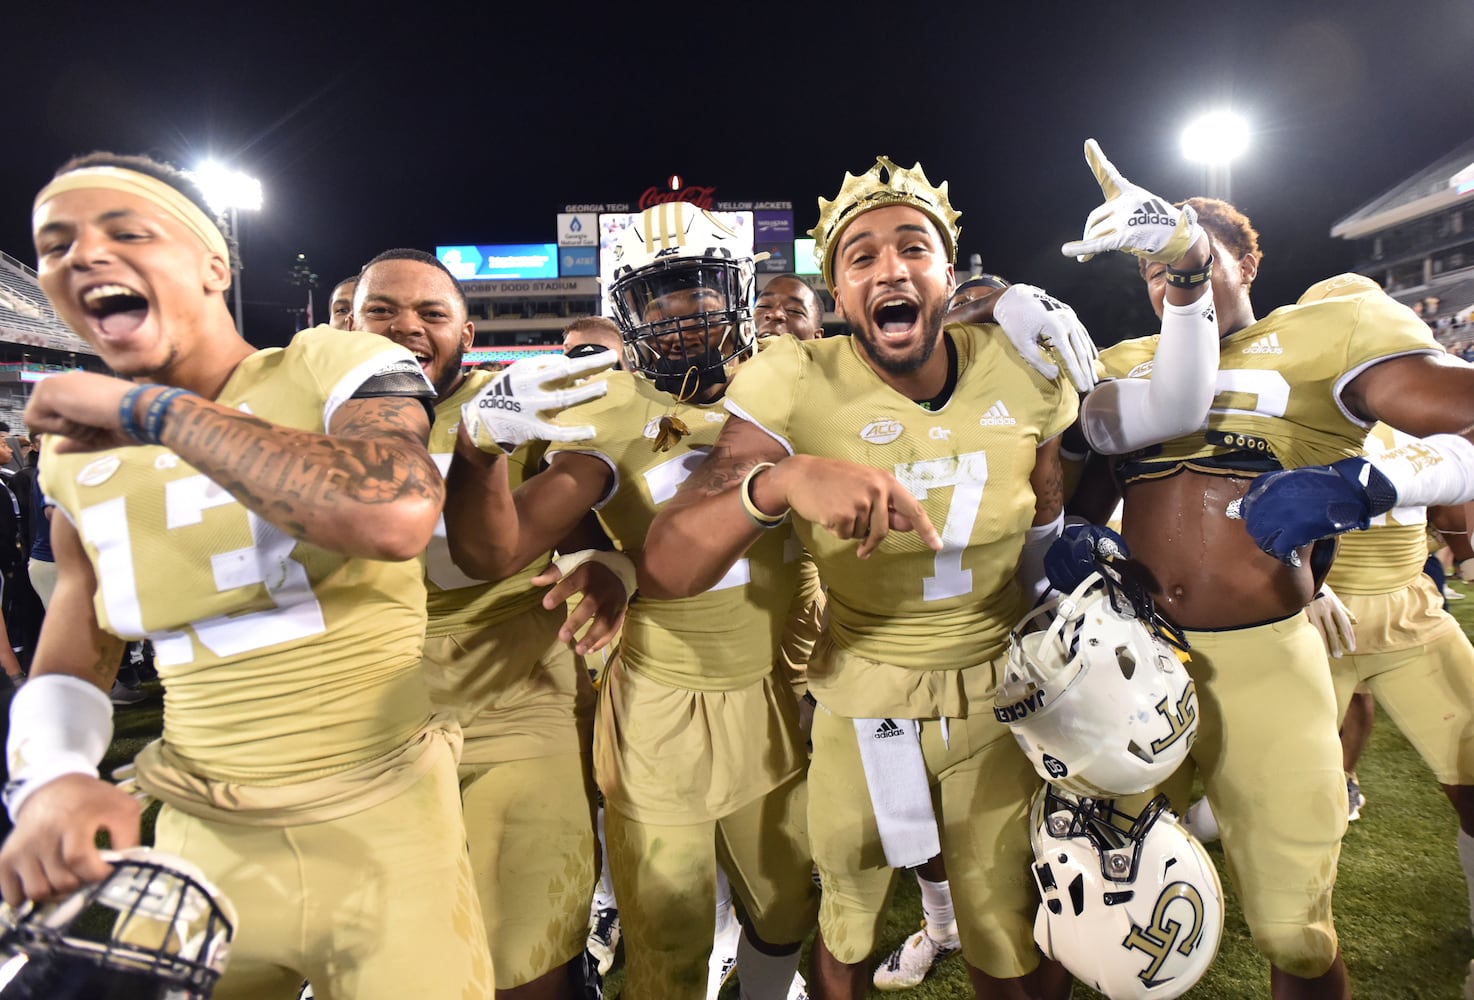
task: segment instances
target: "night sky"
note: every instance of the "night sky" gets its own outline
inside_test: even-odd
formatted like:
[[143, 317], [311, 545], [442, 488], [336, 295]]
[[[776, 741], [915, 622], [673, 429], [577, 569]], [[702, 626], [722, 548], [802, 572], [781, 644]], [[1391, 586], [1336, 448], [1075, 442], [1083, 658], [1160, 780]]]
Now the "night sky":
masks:
[[299, 297], [285, 281], [297, 251], [319, 272], [318, 318], [332, 283], [387, 246], [553, 241], [555, 213], [570, 202], [630, 202], [674, 173], [726, 200], [793, 200], [800, 229], [813, 225], [816, 195], [833, 196], [845, 170], [864, 171], [879, 152], [947, 181], [962, 216], [961, 262], [979, 252], [988, 270], [1044, 286], [1073, 303], [1102, 344], [1143, 332], [1145, 295], [1122, 259], [1076, 264], [1057, 255], [1101, 198], [1080, 152], [1092, 134], [1128, 177], [1173, 200], [1204, 191], [1203, 169], [1181, 159], [1177, 136], [1194, 113], [1227, 104], [1251, 120], [1252, 151], [1232, 169], [1232, 197], [1258, 224], [1267, 258], [1254, 294], [1261, 315], [1353, 261], [1351, 246], [1328, 235], [1332, 223], [1474, 135], [1474, 5], [1465, 0], [1378, 2], [978, 3], [949, 5], [700, 3], [579, 5], [503, 0], [470, 6], [344, 4], [317, 10], [212, 4], [8, 4], [0, 19], [0, 69], [7, 84], [0, 136], [0, 249], [33, 264], [28, 215], [33, 194], [67, 156], [99, 148], [153, 154], [187, 166], [209, 153], [261, 178], [267, 206], [243, 222], [247, 335], [261, 345], [285, 341]]

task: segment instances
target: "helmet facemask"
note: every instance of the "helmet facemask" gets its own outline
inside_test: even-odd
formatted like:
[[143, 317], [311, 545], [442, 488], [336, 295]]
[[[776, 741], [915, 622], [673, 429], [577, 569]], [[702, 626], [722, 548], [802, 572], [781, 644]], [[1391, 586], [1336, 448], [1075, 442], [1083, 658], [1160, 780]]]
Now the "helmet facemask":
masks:
[[752, 351], [751, 303], [753, 284], [753, 264], [750, 258], [736, 259], [720, 256], [683, 256], [673, 253], [616, 278], [610, 291], [614, 310], [625, 340], [627, 357], [632, 368], [650, 377], [659, 390], [687, 399], [697, 396], [704, 389], [727, 382], [727, 366]]
[[1223, 894], [1215, 866], [1200, 844], [1184, 830], [1160, 794], [1135, 816], [1118, 808], [1114, 802], [1076, 797], [1047, 786], [1036, 797], [1031, 816], [1031, 837], [1035, 860], [1033, 875], [1042, 900], [1035, 919], [1035, 940], [1046, 955], [1061, 962], [1076, 978], [1114, 1000], [1171, 1000], [1184, 994], [1201, 979], [1216, 955], [1223, 928]]
[[191, 865], [176, 857], [140, 848], [103, 855], [115, 868], [108, 877], [53, 903], [26, 904], [16, 912], [6, 907], [0, 921], [0, 996], [58, 1000], [207, 1000], [226, 965], [237, 919], [230, 902]]

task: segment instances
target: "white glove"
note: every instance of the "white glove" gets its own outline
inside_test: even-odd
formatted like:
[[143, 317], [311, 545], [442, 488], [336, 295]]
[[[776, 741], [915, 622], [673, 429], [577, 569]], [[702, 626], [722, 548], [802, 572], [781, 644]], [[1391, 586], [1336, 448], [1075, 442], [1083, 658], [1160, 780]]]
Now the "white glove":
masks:
[[1315, 597], [1306, 608], [1307, 617], [1320, 633], [1329, 654], [1338, 659], [1345, 653], [1355, 653], [1356, 646], [1353, 628], [1356, 620], [1328, 586], [1323, 584]]
[[1458, 562], [1455, 568], [1456, 574], [1463, 582], [1469, 583], [1474, 582], [1474, 558], [1469, 558]]
[[618, 358], [613, 352], [603, 351], [577, 358], [568, 358], [562, 355], [543, 355], [517, 361], [495, 376], [461, 411], [461, 419], [476, 446], [486, 452], [510, 451], [530, 440], [574, 442], [593, 438], [596, 430], [590, 425], [563, 425], [546, 418], [566, 408], [605, 396], [608, 385], [603, 381], [574, 385], [580, 377], [611, 368]]
[[1028, 364], [1047, 378], [1056, 379], [1060, 368], [1042, 357], [1040, 346], [1049, 349], [1062, 364], [1076, 388], [1083, 394], [1095, 385], [1094, 359], [1098, 356], [1096, 347], [1071, 307], [1050, 296], [1042, 289], [1024, 284], [1014, 284], [1005, 290], [993, 304], [993, 317], [1017, 352]]
[[1150, 260], [1172, 263], [1180, 260], [1203, 232], [1191, 206], [1175, 208], [1166, 200], [1127, 180], [1106, 157], [1094, 139], [1085, 142], [1085, 155], [1106, 198], [1088, 217], [1081, 240], [1062, 244], [1061, 253], [1085, 262], [1098, 253], [1113, 250], [1125, 251]]

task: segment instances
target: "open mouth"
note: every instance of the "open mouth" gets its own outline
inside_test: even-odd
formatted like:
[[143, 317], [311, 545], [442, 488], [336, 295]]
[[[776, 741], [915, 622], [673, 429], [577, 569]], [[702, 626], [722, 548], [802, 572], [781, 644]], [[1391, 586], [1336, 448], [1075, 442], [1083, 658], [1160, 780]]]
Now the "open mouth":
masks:
[[881, 303], [872, 314], [876, 329], [888, 335], [904, 335], [913, 329], [919, 317], [919, 309], [915, 304], [899, 299], [892, 299]]
[[104, 334], [110, 337], [124, 337], [136, 331], [148, 315], [149, 307], [146, 298], [135, 290], [120, 284], [105, 284], [88, 289], [82, 296], [81, 304], [86, 313]]

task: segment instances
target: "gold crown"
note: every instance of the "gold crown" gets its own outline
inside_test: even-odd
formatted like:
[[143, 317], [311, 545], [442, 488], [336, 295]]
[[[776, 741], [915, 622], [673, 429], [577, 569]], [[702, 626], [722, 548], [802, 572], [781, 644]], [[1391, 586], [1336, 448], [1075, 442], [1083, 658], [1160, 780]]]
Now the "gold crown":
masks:
[[809, 233], [815, 240], [815, 250], [826, 285], [833, 291], [834, 241], [844, 227], [856, 216], [871, 209], [897, 204], [909, 205], [924, 213], [935, 223], [945, 242], [949, 261], [955, 262], [957, 242], [960, 231], [957, 221], [961, 214], [951, 206], [947, 193], [947, 181], [933, 188], [918, 162], [909, 169], [900, 168], [887, 157], [880, 155], [871, 169], [861, 176], [846, 173], [844, 182], [834, 201], [819, 198], [819, 216], [817, 224]]

